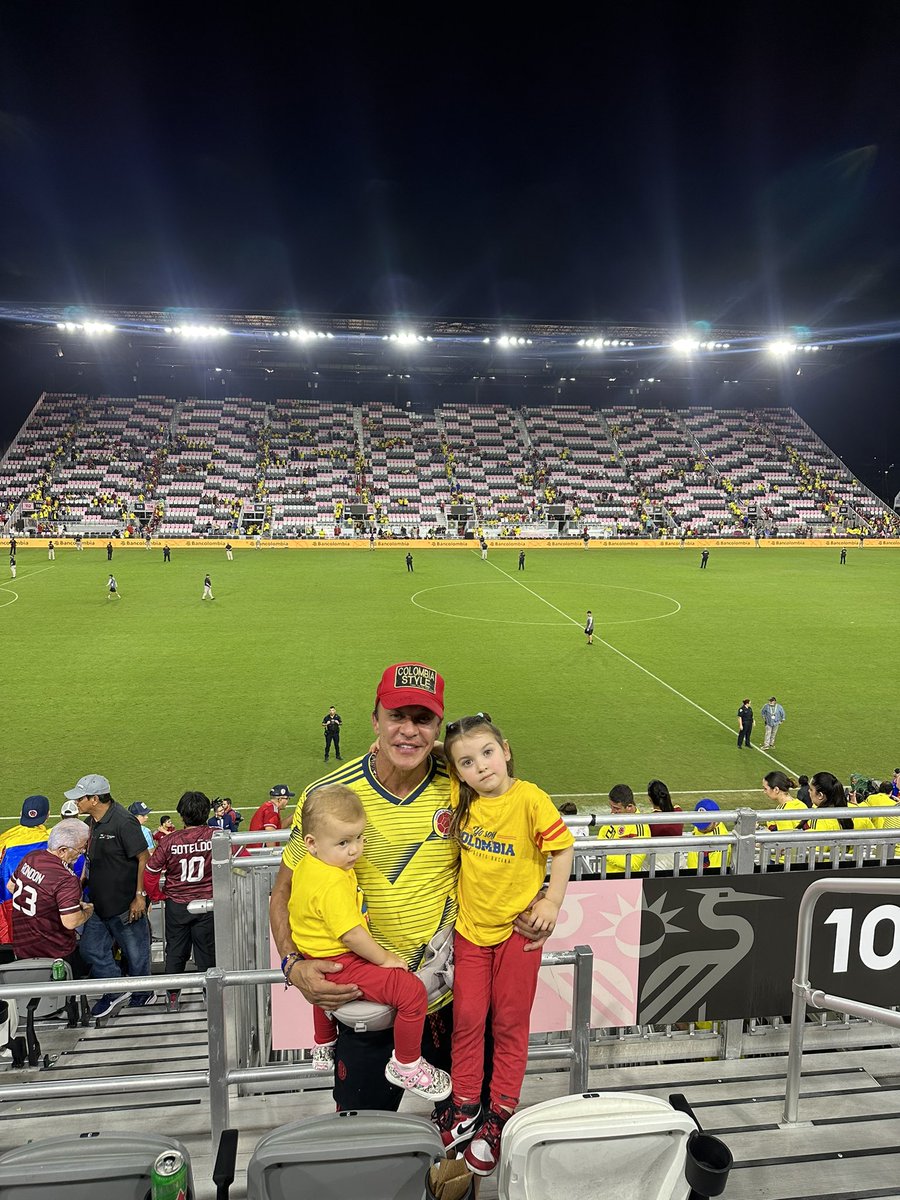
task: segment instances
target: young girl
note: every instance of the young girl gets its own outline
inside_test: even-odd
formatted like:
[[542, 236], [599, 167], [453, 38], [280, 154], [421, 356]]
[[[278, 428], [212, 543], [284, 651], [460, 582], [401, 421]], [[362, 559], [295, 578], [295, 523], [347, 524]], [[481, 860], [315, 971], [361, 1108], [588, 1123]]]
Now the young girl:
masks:
[[[531, 928], [545, 935], [553, 930], [571, 871], [574, 840], [549, 796], [531, 783], [515, 779], [510, 747], [486, 713], [449, 723], [443, 747], [454, 784], [454, 810], [450, 833], [460, 841], [459, 909], [454, 947], [453, 1101], [437, 1119], [447, 1149], [469, 1143], [463, 1155], [471, 1172], [487, 1176], [497, 1165], [502, 1128], [517, 1106], [527, 1061], [529, 1021], [541, 958], [539, 947], [514, 930], [515, 918], [526, 910]], [[489, 1112], [483, 1116], [479, 1101], [483, 1082], [485, 1025], [490, 1010], [494, 1045]], [[544, 882], [548, 854], [553, 858], [545, 897], [535, 900]]]
[[[385, 1069], [385, 1077], [394, 1085], [429, 1100], [441, 1101], [451, 1093], [448, 1073], [430, 1065], [421, 1057], [421, 1042], [428, 1001], [424, 984], [409, 971], [407, 962], [378, 945], [368, 931], [362, 894], [352, 867], [363, 851], [366, 816], [360, 800], [348, 787], [333, 785], [319, 788], [308, 797], [302, 811], [302, 831], [307, 853], [294, 872], [288, 909], [296, 954], [287, 956], [285, 963], [300, 957], [338, 960], [342, 965], [341, 982], [358, 985], [364, 999], [390, 1005], [397, 1010], [394, 1026], [394, 1052]], [[332, 1016], [316, 1005], [313, 1009], [315, 1038], [313, 1068], [322, 1071], [333, 1069], [336, 1026]]]

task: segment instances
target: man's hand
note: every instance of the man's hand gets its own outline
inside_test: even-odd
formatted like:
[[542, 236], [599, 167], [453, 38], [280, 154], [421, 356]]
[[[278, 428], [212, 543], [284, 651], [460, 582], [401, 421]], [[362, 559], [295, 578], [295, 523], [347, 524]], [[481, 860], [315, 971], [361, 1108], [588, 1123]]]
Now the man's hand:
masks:
[[129, 907], [129, 923], [132, 923], [144, 917], [146, 913], [146, 901], [143, 895], [137, 895], [131, 903]]
[[84, 922], [86, 923], [90, 919], [94, 912], [94, 907], [93, 903], [87, 902], [82, 902], [82, 911], [84, 914]]
[[324, 960], [297, 960], [291, 966], [287, 981], [294, 987], [298, 989], [309, 1003], [331, 1010], [338, 1008], [342, 1005], [361, 998], [362, 994], [360, 988], [352, 984], [342, 985], [338, 982], [332, 983], [327, 980], [330, 975], [337, 974], [343, 969], [342, 964]]

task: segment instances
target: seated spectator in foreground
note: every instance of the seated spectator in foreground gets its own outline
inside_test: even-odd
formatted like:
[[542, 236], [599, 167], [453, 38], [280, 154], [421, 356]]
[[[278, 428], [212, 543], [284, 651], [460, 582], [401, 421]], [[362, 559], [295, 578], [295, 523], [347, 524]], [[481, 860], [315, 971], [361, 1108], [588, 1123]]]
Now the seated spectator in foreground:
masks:
[[[567, 822], [567, 825], [575, 838], [586, 838], [592, 836], [590, 832], [593, 822], [593, 817], [591, 816], [579, 823]], [[566, 817], [579, 816], [578, 809], [574, 802], [567, 801], [560, 805], [558, 810], [562, 816]]]
[[207, 822], [211, 802], [203, 792], [184, 792], [178, 803], [176, 810], [185, 827], [160, 842], [151, 856], [144, 873], [145, 886], [151, 900], [165, 900], [165, 920], [166, 942], [165, 973], [181, 974], [191, 956], [198, 971], [203, 972], [215, 965], [215, 948], [213, 912], [192, 914], [187, 907], [190, 901], [212, 899], [211, 836]]
[[[616, 825], [604, 825], [598, 834], [598, 840], [614, 841], [636, 838], [650, 838], [650, 830], [648, 825], [637, 822], [632, 824]], [[611, 815], [638, 814], [633, 791], [628, 784], [616, 784], [609, 793], [609, 807]], [[608, 875], [625, 873], [629, 864], [632, 873], [643, 870], [646, 859], [646, 852], [642, 851], [632, 854], [610, 855], [606, 856], [606, 870]]]
[[[701, 851], [689, 851], [687, 855], [687, 869], [696, 871], [700, 869], [702, 854], [702, 863], [703, 871], [722, 871], [724, 858], [726, 867], [730, 864], [731, 850], [730, 846], [725, 849], [716, 849]], [[701, 836], [726, 836], [729, 830], [723, 823], [714, 819], [708, 822], [695, 823], [692, 835]], [[704, 798], [695, 805], [698, 812], [716, 813], [720, 811], [717, 803], [709, 798]]]
[[81, 884], [72, 871], [72, 865], [84, 853], [88, 839], [88, 828], [79, 820], [66, 817], [49, 831], [47, 847], [33, 850], [21, 859], [7, 886], [12, 895], [12, 946], [17, 959], [40, 958], [64, 959], [71, 965], [73, 978], [84, 978], [89, 972], [78, 951], [76, 930], [90, 918], [94, 906], [83, 901]]

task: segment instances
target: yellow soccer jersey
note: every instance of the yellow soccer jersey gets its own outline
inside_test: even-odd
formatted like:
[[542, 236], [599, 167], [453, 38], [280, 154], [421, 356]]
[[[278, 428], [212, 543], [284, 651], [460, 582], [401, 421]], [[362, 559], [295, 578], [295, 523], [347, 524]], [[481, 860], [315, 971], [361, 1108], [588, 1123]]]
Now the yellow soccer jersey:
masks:
[[[724, 849], [715, 849], [702, 852], [704, 871], [721, 871], [724, 854], [726, 858], [726, 865], [730, 864], [731, 846]], [[729, 832], [724, 823], [719, 822], [702, 831], [695, 827], [692, 832], [692, 836], [726, 836]], [[691, 850], [687, 854], [687, 869], [698, 870], [701, 851]]]
[[[495, 798], [476, 797], [472, 802], [465, 826], [461, 831], [462, 850], [460, 864], [458, 933], [478, 946], [497, 946], [511, 935], [514, 919], [529, 906], [542, 886], [546, 874], [548, 853], [572, 846], [574, 839], [549, 796], [532, 783], [516, 780], [503, 796]], [[453, 801], [458, 800], [458, 789], [454, 780]]]
[[791, 820], [769, 820], [767, 828], [773, 832], [788, 832], [799, 828], [806, 823], [811, 811], [801, 800], [792, 798], [780, 806], [780, 810], [802, 813], [803, 815]]
[[340, 939], [351, 930], [366, 923], [364, 902], [354, 869], [345, 870], [322, 862], [308, 853], [294, 871], [289, 908], [289, 913], [294, 944], [303, 954], [315, 958], [331, 958], [349, 951]]
[[[598, 840], [616, 840], [636, 838], [647, 838], [651, 837], [650, 826], [642, 823], [623, 825], [604, 825], [597, 835]], [[624, 855], [607, 855], [606, 860], [606, 870], [608, 875], [625, 873], [629, 856]], [[646, 859], [646, 852], [636, 852], [630, 856], [631, 869], [632, 873], [643, 871]]]
[[301, 831], [302, 802], [315, 790], [327, 784], [343, 784], [356, 793], [366, 811], [365, 849], [354, 868], [366, 900], [370, 934], [382, 947], [406, 960], [413, 970], [420, 966], [425, 946], [438, 931], [453, 926], [457, 912], [458, 844], [449, 837], [450, 813], [450, 783], [445, 766], [432, 760], [424, 781], [408, 796], [400, 799], [384, 789], [371, 770], [370, 754], [342, 764], [340, 768], [311, 784], [300, 796], [282, 860], [293, 872], [307, 853]]

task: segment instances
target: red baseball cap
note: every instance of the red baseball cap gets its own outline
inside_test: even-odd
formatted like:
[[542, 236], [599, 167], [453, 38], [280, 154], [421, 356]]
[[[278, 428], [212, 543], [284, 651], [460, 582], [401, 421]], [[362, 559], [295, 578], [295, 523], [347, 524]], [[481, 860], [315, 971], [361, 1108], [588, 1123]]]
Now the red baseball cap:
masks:
[[444, 711], [444, 679], [435, 669], [421, 663], [408, 662], [391, 665], [385, 670], [378, 685], [375, 703], [391, 709], [413, 706], [425, 707], [442, 719]]

